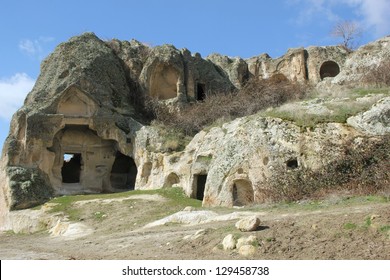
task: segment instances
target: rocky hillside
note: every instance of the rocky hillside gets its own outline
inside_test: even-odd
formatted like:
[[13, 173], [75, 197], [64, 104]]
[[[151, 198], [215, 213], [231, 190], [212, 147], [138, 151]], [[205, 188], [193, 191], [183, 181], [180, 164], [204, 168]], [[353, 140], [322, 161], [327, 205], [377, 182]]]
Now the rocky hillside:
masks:
[[[364, 193], [389, 191], [389, 145], [390, 101], [388, 88], [374, 88], [377, 84], [362, 74], [375, 70], [389, 60], [390, 37], [378, 40], [350, 54], [340, 47], [315, 47], [289, 50], [282, 58], [271, 59], [267, 54], [246, 60], [214, 54], [204, 59], [199, 54], [167, 45], [150, 48], [136, 41], [102, 41], [93, 34], [86, 33], [60, 45], [42, 64], [38, 81], [22, 107], [12, 118], [10, 133], [3, 148], [0, 175], [0, 225], [8, 229], [12, 223], [9, 210], [28, 208], [42, 203], [54, 196], [122, 191], [127, 190], [181, 187], [188, 196], [203, 201], [203, 206], [243, 206], [277, 200], [293, 200], [341, 189]], [[196, 134], [190, 142], [179, 149], [166, 149], [170, 141], [176, 141], [175, 135], [164, 128], [146, 125], [143, 114], [150, 98], [180, 110], [190, 108], [192, 103], [204, 102], [209, 93], [238, 91], [244, 87], [248, 80], [270, 78], [311, 85], [315, 96], [310, 100], [273, 108], [211, 127]], [[355, 87], [361, 82], [368, 89], [360, 90]]]

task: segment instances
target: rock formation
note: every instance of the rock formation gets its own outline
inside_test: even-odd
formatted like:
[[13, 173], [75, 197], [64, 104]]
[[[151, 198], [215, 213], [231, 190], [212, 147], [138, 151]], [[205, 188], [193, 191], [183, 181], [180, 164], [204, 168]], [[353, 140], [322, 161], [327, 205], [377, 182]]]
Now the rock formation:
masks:
[[[282, 58], [272, 59], [266, 54], [246, 60], [214, 54], [205, 59], [185, 49], [179, 50], [173, 46], [167, 45], [150, 48], [134, 40], [129, 42], [116, 40], [104, 42], [91, 33], [86, 33], [58, 46], [54, 52], [42, 63], [40, 75], [33, 89], [26, 98], [24, 106], [13, 115], [10, 132], [3, 148], [0, 175], [0, 225], [5, 225], [8, 210], [24, 209], [42, 203], [54, 196], [67, 194], [96, 193], [134, 189], [147, 189], [176, 186], [182, 187], [187, 195], [202, 200], [205, 206], [238, 206], [267, 201], [267, 182], [279, 174], [274, 171], [304, 168], [315, 170], [338, 159], [346, 142], [359, 146], [360, 139], [368, 134], [375, 135], [375, 123], [382, 123], [384, 133], [388, 133], [389, 115], [389, 103], [382, 101], [380, 109], [349, 121], [353, 127], [335, 123], [323, 124], [311, 130], [304, 130], [295, 124], [279, 119], [253, 116], [239, 119], [197, 134], [182, 152], [165, 153], [158, 149], [164, 141], [154, 128], [138, 123], [137, 107], [142, 99], [149, 96], [175, 104], [200, 101], [211, 91], [228, 91], [241, 88], [249, 77], [263, 78], [276, 77], [315, 84], [327, 77], [342, 76], [337, 80], [340, 84], [354, 68], [354, 59], [362, 59], [368, 47], [351, 55], [339, 47], [314, 47], [290, 50]], [[378, 42], [382, 49], [374, 53], [388, 52], [388, 37]], [[367, 119], [371, 120], [369, 126], [360, 124]], [[382, 118], [375, 118], [375, 112], [380, 112]]]

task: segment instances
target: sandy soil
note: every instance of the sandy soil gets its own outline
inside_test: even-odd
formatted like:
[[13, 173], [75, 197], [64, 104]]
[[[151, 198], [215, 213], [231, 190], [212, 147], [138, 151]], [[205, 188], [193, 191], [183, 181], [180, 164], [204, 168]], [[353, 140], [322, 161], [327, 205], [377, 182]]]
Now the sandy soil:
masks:
[[[190, 226], [174, 223], [144, 229], [146, 224], [169, 215], [173, 212], [167, 205], [167, 200], [146, 197], [113, 201], [93, 200], [73, 205], [81, 213], [78, 222], [91, 229], [92, 233], [82, 237], [72, 236], [53, 236], [47, 231], [31, 234], [17, 234], [6, 232], [0, 233], [0, 259], [149, 259], [350, 259], [390, 259], [390, 203], [384, 201], [335, 204], [322, 207], [308, 205], [272, 206], [249, 210], [260, 216], [262, 223], [256, 232], [243, 233], [234, 228], [235, 220], [208, 223]], [[256, 254], [250, 257], [243, 257], [236, 250], [224, 251], [220, 243], [228, 233], [238, 236], [256, 235], [259, 241]], [[224, 214], [231, 212], [248, 210], [226, 209], [211, 209], [217, 213]], [[206, 233], [195, 239], [187, 238], [203, 228]]]

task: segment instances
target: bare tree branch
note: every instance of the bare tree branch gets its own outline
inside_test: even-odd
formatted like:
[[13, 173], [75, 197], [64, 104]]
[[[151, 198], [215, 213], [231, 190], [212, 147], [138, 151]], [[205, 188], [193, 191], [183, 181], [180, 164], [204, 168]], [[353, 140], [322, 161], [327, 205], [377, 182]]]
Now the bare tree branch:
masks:
[[357, 40], [361, 37], [363, 32], [359, 25], [355, 22], [346, 20], [347, 21], [341, 21], [336, 24], [333, 28], [330, 33], [333, 37], [341, 38], [343, 40], [342, 41], [341, 45], [345, 48], [350, 51], [354, 50], [357, 46], [358, 44]]

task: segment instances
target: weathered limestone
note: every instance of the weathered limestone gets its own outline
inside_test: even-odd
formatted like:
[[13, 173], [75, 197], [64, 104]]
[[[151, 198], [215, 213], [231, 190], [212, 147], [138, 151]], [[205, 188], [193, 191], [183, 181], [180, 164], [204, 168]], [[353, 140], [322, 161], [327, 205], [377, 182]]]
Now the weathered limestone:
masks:
[[[348, 52], [342, 47], [331, 46], [327, 47], [310, 47], [307, 49], [301, 48], [291, 49], [284, 55], [276, 59], [273, 59], [266, 54], [251, 58], [247, 60], [249, 71], [253, 77], [262, 78], [269, 78], [273, 77], [279, 79], [288, 79], [292, 81], [296, 81], [301, 83], [306, 82], [315, 85], [321, 81], [324, 77], [334, 77], [338, 75], [348, 55]], [[325, 70], [331, 70], [333, 69], [325, 66], [330, 64], [339, 68], [337, 72]]]
[[256, 231], [258, 228], [260, 224], [260, 220], [258, 217], [254, 216], [255, 217], [249, 217], [239, 220], [235, 225], [236, 228], [241, 231], [244, 232]]
[[236, 248], [236, 245], [237, 241], [233, 234], [229, 234], [223, 239], [222, 244], [224, 250], [232, 250]]
[[383, 135], [390, 134], [390, 98], [384, 98], [377, 103], [369, 110], [352, 117], [350, 117], [347, 121], [348, 124], [365, 133], [373, 135]]
[[206, 58], [219, 68], [221, 72], [224, 72], [225, 74], [233, 84], [236, 88], [240, 89], [245, 83], [249, 78], [249, 72], [247, 63], [242, 59], [237, 57], [233, 58], [228, 57], [213, 53]]
[[370, 69], [377, 67], [384, 60], [390, 58], [390, 36], [387, 36], [368, 44], [361, 47], [357, 50], [349, 55], [346, 60], [341, 72], [337, 77], [332, 80], [332, 84], [339, 85], [351, 85], [355, 87], [362, 86], [364, 87], [366, 85], [363, 78], [365, 73]]
[[246, 245], [258, 245], [258, 240], [256, 236], [255, 235], [251, 235], [247, 237], [242, 237], [237, 240], [236, 248], [239, 249], [243, 246]]
[[249, 257], [255, 254], [256, 252], [257, 251], [255, 246], [251, 245], [244, 245], [239, 248], [239, 254], [243, 256]]
[[[10, 132], [3, 149], [0, 172], [0, 226], [4, 228], [12, 224], [7, 211], [31, 207], [44, 202], [57, 195], [68, 194], [93, 193], [180, 186], [188, 196], [202, 200], [204, 206], [242, 206], [268, 201], [269, 182], [294, 169], [317, 170], [338, 161], [346, 144], [359, 148], [363, 138], [387, 134], [389, 124], [388, 99], [381, 101], [369, 111], [349, 120], [349, 125], [333, 123], [321, 124], [307, 130], [283, 119], [252, 116], [238, 119], [198, 133], [182, 151], [163, 151], [164, 140], [156, 128], [145, 126], [138, 122], [137, 107], [148, 96], [167, 102], [180, 104], [204, 99], [210, 91], [228, 91], [241, 88], [249, 77], [285, 79], [301, 82], [339, 84], [358, 79], [361, 69], [378, 63], [381, 57], [389, 54], [389, 36], [348, 55], [341, 47], [294, 49], [276, 60], [264, 55], [246, 60], [217, 55], [212, 55], [205, 59], [185, 49], [179, 50], [170, 45], [151, 48], [134, 40], [129, 42], [115, 40], [104, 42], [91, 33], [86, 33], [60, 45], [42, 64], [41, 73], [33, 89], [26, 98], [25, 105], [13, 115]], [[184, 215], [190, 218], [196, 214], [187, 211]], [[338, 75], [331, 80], [325, 77]], [[356, 60], [360, 66], [355, 68]]]

